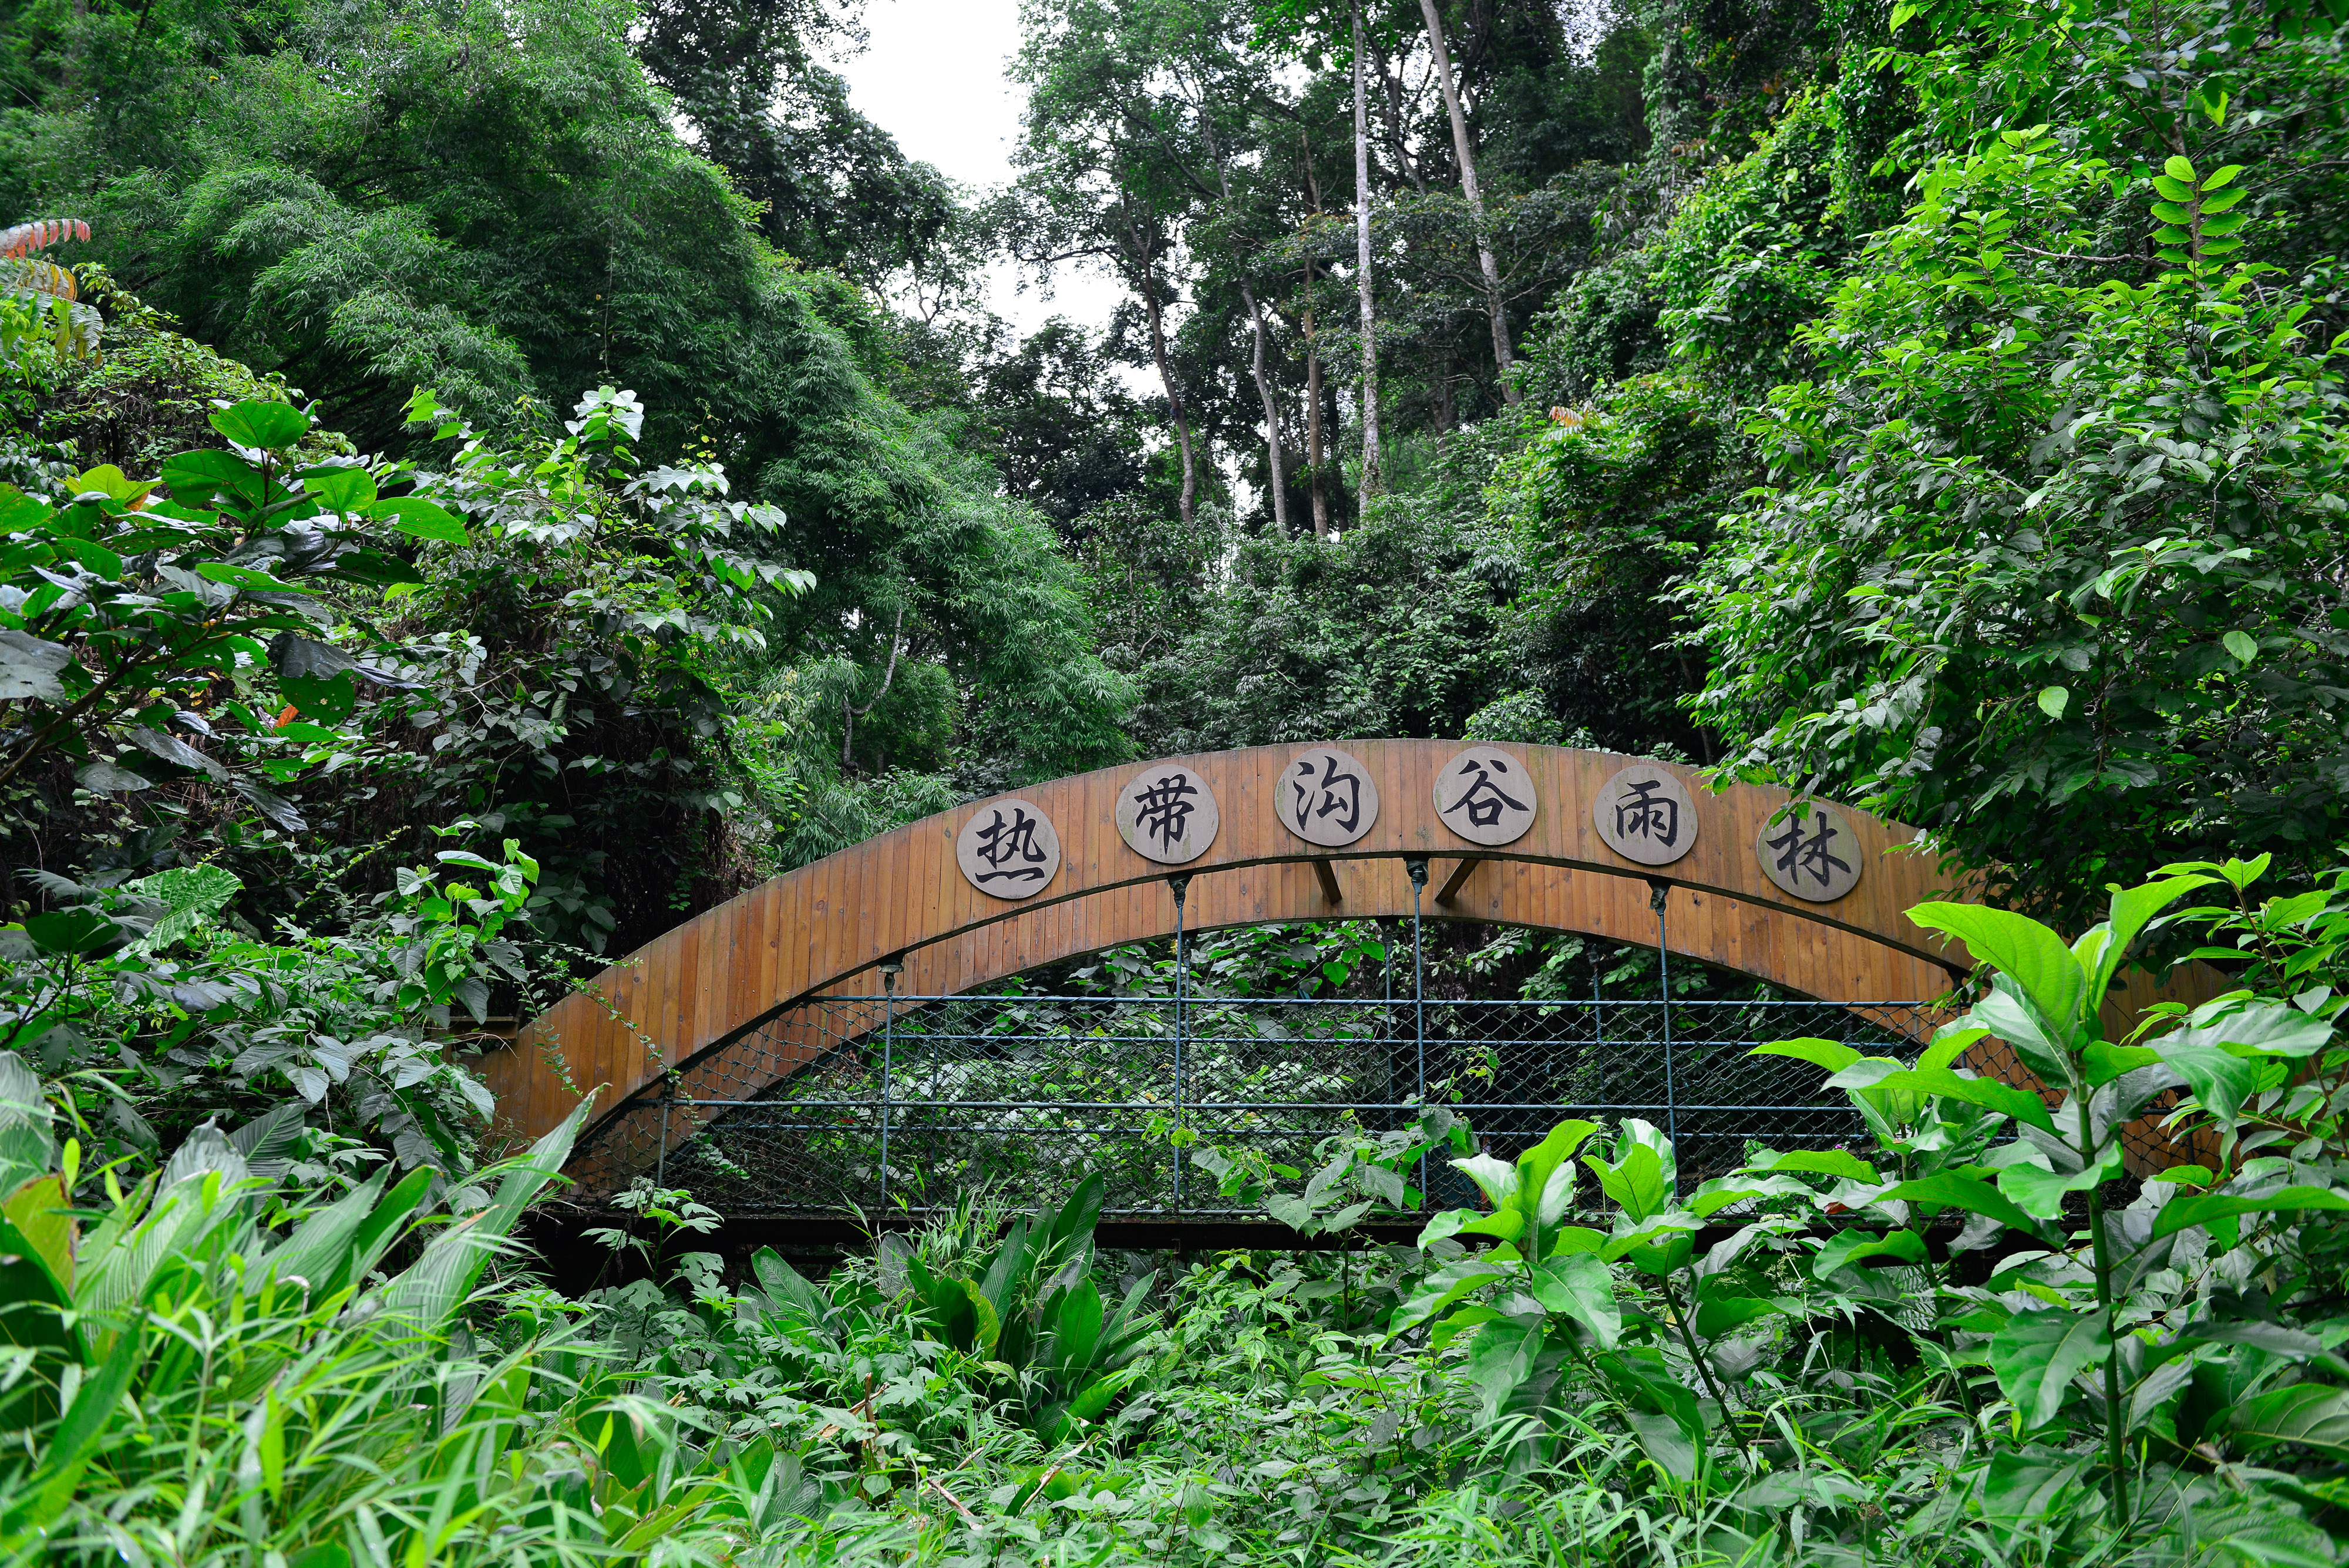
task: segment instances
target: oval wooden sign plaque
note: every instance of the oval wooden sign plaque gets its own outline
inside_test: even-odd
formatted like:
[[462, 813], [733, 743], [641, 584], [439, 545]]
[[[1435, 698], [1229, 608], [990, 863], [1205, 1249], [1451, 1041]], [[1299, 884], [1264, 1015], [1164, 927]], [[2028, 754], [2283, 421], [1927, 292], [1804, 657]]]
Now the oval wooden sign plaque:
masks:
[[1054, 826], [1038, 806], [1019, 798], [981, 804], [957, 836], [957, 859], [963, 875], [977, 889], [1000, 899], [1028, 898], [1050, 884], [1060, 867], [1062, 853]]

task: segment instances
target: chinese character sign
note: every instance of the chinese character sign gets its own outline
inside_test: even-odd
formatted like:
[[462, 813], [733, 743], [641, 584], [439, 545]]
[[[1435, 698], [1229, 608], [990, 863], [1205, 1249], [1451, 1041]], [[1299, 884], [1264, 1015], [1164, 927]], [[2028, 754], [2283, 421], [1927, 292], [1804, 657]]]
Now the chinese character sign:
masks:
[[1276, 790], [1275, 811], [1283, 826], [1308, 843], [1323, 847], [1338, 847], [1352, 843], [1368, 832], [1377, 818], [1380, 798], [1369, 771], [1355, 758], [1333, 748], [1313, 747], [1299, 753], [1288, 763]]
[[1205, 779], [1185, 767], [1169, 763], [1154, 764], [1126, 783], [1118, 798], [1115, 824], [1126, 845], [1149, 860], [1170, 865], [1186, 864], [1204, 853], [1214, 841], [1220, 824], [1219, 805]]
[[1030, 897], [1050, 882], [1061, 864], [1061, 846], [1054, 827], [1039, 808], [1027, 801], [1012, 799], [981, 804], [966, 822], [957, 837], [957, 859], [965, 877], [981, 891], [999, 898], [1016, 899]]
[[1536, 818], [1537, 802], [1532, 782], [1522, 761], [1493, 746], [1475, 746], [1464, 751], [1448, 762], [1437, 775], [1434, 792], [1437, 816], [1452, 832], [1474, 843], [1496, 846], [1513, 842], [1527, 831]]
[[1864, 863], [1857, 838], [1848, 820], [1838, 810], [1815, 801], [1797, 801], [1764, 822], [1756, 838], [1756, 852], [1762, 868], [1775, 887], [1807, 901], [1825, 902], [1841, 898], [1858, 883]]
[[1692, 849], [1698, 835], [1698, 815], [1692, 794], [1671, 772], [1651, 763], [1620, 769], [1610, 777], [1596, 794], [1592, 806], [1594, 826], [1602, 841], [1616, 853], [1640, 865], [1659, 867], [1677, 862]]

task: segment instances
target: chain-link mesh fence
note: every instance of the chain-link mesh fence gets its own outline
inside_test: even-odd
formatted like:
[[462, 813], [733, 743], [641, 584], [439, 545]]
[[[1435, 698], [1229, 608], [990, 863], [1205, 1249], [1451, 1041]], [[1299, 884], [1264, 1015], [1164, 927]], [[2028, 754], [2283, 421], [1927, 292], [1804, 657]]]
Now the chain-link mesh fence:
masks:
[[[1381, 1131], [1409, 1124], [1422, 1103], [1453, 1106], [1490, 1152], [1509, 1158], [1566, 1116], [1649, 1120], [1673, 1135], [1684, 1183], [1734, 1169], [1752, 1147], [1826, 1148], [1862, 1143], [1864, 1125], [1841, 1092], [1823, 1090], [1817, 1066], [1751, 1052], [1760, 1043], [1808, 1035], [1846, 1042], [1870, 1054], [1910, 1054], [1937, 1015], [1924, 1004], [1847, 1005], [1812, 1002], [1195, 999], [968, 995], [948, 997], [834, 997], [802, 1004], [633, 1101], [605, 1123], [574, 1165], [589, 1198], [655, 1171], [724, 1213], [784, 1215], [923, 1208], [981, 1179], [1019, 1192], [1063, 1190], [1089, 1170], [1108, 1176], [1110, 1212], [1135, 1217], [1229, 1213], [1237, 1207], [1183, 1159], [1171, 1135], [1228, 1147], [1251, 1144], [1279, 1163], [1307, 1168], [1320, 1140], [1346, 1130]], [[1431, 1174], [1439, 1205], [1469, 1200], [1444, 1186], [1454, 1175], [1437, 1162]]]

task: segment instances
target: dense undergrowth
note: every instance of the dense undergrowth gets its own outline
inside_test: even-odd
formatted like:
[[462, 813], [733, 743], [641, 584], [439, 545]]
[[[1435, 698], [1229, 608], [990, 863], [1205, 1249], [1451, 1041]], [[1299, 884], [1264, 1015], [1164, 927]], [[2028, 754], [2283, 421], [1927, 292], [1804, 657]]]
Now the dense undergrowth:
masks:
[[[0, 15], [0, 1551], [17, 1562], [324, 1568], [450, 1563], [2334, 1563], [2349, 1545], [2349, 1186], [2342, 1185], [2344, 761], [2344, 18], [2337, 0], [1653, 0], [1570, 14], [1538, 0], [1337, 8], [1291, 0], [1037, 0], [1021, 13], [1019, 177], [980, 201], [902, 153], [822, 60], [856, 42], [854, 5], [30, 0]], [[473, 1059], [595, 967], [758, 880], [964, 800], [1143, 754], [1352, 735], [1585, 744], [1682, 760], [1906, 817], [2000, 907], [1917, 909], [1987, 963], [1967, 1018], [1897, 1061], [1810, 1039], [1767, 1048], [1857, 1106], [1868, 1140], [1691, 1169], [1643, 1123], [1507, 1137], [1430, 1104], [1413, 1127], [1351, 1130], [1295, 1170], [1157, 1123], [1131, 1135], [1321, 1245], [1296, 1253], [1133, 1258], [1096, 1248], [1097, 1181], [954, 1190], [966, 1168], [905, 1174], [939, 1209], [830, 1266], [702, 1250], [718, 1193], [640, 1182], [601, 1231], [617, 1284], [565, 1298], [512, 1240], [574, 1131], [512, 1152]], [[1562, 934], [1459, 929], [1429, 940], [1429, 994], [1552, 999], [1655, 985], [1658, 955]], [[1338, 925], [1222, 932], [1193, 950], [1200, 1000], [1369, 993], [1392, 933]], [[989, 265], [1102, 265], [1129, 296], [1115, 320], [1016, 334], [980, 303]], [[2106, 1041], [2097, 1009], [2121, 965], [2199, 955], [2234, 992]], [[1123, 997], [1161, 986], [1158, 950], [1088, 955], [1051, 985]], [[2011, 1046], [2046, 1097], [1961, 1069], [1982, 1030]], [[2172, 1139], [2157, 1168], [2125, 1170], [2116, 1128], [2155, 1118]], [[1750, 993], [1756, 981], [1674, 963], [1675, 995]], [[1417, 1245], [1371, 1245], [1364, 1225], [1409, 1219]]]
[[[1202, 1146], [1194, 1161], [1333, 1250], [1152, 1258], [1098, 1251], [1099, 1177], [1032, 1215], [982, 1189], [813, 1279], [765, 1248], [735, 1272], [694, 1242], [718, 1218], [683, 1192], [638, 1184], [633, 1225], [604, 1235], [637, 1277], [569, 1301], [541, 1286], [503, 1239], [567, 1154], [580, 1117], [436, 1205], [431, 1175], [299, 1173], [311, 1134], [274, 1116], [233, 1135], [204, 1128], [133, 1189], [82, 1161], [88, 1131], [14, 1054], [0, 1059], [8, 1302], [0, 1523], [14, 1559], [61, 1563], [345, 1564], [603, 1560], [928, 1563], [2333, 1563], [2349, 1541], [2337, 1462], [2349, 1456], [2341, 1103], [2349, 1058], [2332, 1040], [2349, 892], [2258, 900], [2259, 865], [2227, 862], [2113, 895], [2108, 918], [2069, 946], [2028, 918], [1971, 906], [1921, 905], [1917, 919], [1964, 938], [1990, 968], [1979, 1000], [1911, 1062], [1806, 1039], [1760, 1048], [1826, 1069], [1868, 1120], [1872, 1147], [1750, 1153], [1739, 1173], [1683, 1188], [1669, 1139], [1645, 1122], [1566, 1122], [1509, 1160], [1438, 1106], [1405, 1132], [1334, 1138], [1310, 1176]], [[2093, 1001], [2162, 919], [2250, 961], [2249, 983], [2139, 1041], [2105, 1041]], [[1450, 1160], [1483, 1201], [1428, 1217], [1413, 1247], [1346, 1244], [1367, 1214], [1418, 1210], [1426, 1159]], [[2119, 1127], [2153, 1100], [2182, 1093], [2166, 1117], [2183, 1158], [2121, 1198]], [[2054, 1087], [2048, 1100], [1952, 1065], [1993, 1028]]]

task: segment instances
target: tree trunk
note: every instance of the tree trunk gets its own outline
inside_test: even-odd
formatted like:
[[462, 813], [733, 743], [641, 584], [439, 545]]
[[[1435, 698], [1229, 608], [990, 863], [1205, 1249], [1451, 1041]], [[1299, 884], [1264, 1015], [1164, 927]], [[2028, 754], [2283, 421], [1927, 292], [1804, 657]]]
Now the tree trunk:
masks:
[[1391, 69], [1388, 57], [1381, 47], [1376, 54], [1375, 65], [1386, 107], [1387, 137], [1398, 170], [1410, 178], [1415, 190], [1424, 195], [1427, 187], [1421, 161], [1411, 157], [1404, 136], [1400, 67]]
[[1196, 483], [1193, 444], [1183, 403], [1167, 354], [1161, 308], [1156, 294], [1153, 251], [1133, 217], [1130, 206], [1125, 209], [1129, 252], [1135, 259], [1154, 361], [1169, 400], [1170, 413], [1180, 452], [1183, 472], [1178, 512], [1187, 537], [1193, 523]]
[[1484, 202], [1436, 0], [1420, 0], [1442, 93], [1447, 109], [1463, 188], [1475, 224], [1478, 259], [1487, 297], [1495, 357], [1506, 401], [1512, 406], [1520, 403], [1522, 395], [1512, 379], [1513, 359], [1496, 261], [1490, 242]]
[[1314, 269], [1309, 258], [1305, 270], [1306, 286], [1303, 317], [1308, 381], [1306, 401], [1308, 456], [1313, 526], [1318, 536], [1326, 538], [1331, 530], [1322, 471], [1325, 459], [1321, 410], [1322, 374], [1315, 336], [1312, 296]]
[[[1324, 485], [1323, 467], [1325, 461], [1322, 410], [1322, 376], [1314, 317], [1315, 266], [1309, 254], [1304, 267], [1305, 286], [1302, 314], [1302, 333], [1305, 343], [1308, 383], [1306, 399], [1308, 453], [1312, 515], [1316, 535], [1326, 539], [1330, 532], [1330, 509]], [[1322, 210], [1312, 167], [1309, 136], [1300, 128], [1304, 178], [1310, 208], [1318, 216]]]
[[[1249, 317], [1253, 335], [1252, 376], [1261, 401], [1266, 425], [1272, 510], [1276, 530], [1283, 538], [1288, 535], [1285, 456], [1278, 405], [1267, 375], [1268, 334], [1263, 314], [1251, 285], [1243, 274], [1237, 282]], [[1233, 205], [1227, 171], [1219, 143], [1203, 106], [1200, 123], [1216, 166], [1219, 189], [1227, 212]]]
[[1263, 407], [1266, 423], [1273, 515], [1277, 531], [1285, 537], [1288, 532], [1286, 489], [1286, 462], [1277, 402], [1267, 377], [1268, 333], [1259, 305], [1251, 286], [1243, 280], [1239, 288], [1249, 314], [1254, 334], [1252, 373]]
[[1354, 148], [1356, 181], [1357, 277], [1361, 341], [1361, 409], [1363, 452], [1360, 490], [1362, 506], [1383, 487], [1376, 357], [1376, 325], [1371, 257], [1369, 134], [1366, 93], [1366, 63], [1362, 34], [1361, 0], [1352, 0]]

